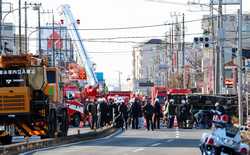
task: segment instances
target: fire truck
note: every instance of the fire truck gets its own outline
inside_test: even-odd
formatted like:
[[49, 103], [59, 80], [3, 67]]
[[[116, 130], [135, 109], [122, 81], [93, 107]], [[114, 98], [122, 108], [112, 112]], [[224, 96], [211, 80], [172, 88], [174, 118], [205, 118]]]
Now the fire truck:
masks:
[[1, 97], [0, 106], [0, 124], [1, 128], [0, 133], [0, 141], [4, 144], [9, 144], [12, 140], [12, 136], [18, 135], [25, 136], [31, 136], [35, 135], [43, 137], [66, 136], [68, 129], [68, 119], [66, 105], [63, 101], [62, 89], [61, 84], [62, 75], [59, 68], [55, 67], [47, 67], [46, 59], [42, 59], [31, 55], [32, 54], [27, 54], [21, 55], [0, 56], [0, 99]]
[[164, 103], [167, 98], [167, 89], [168, 91], [167, 87], [163, 86], [153, 86], [151, 89], [151, 96], [152, 104], [156, 98], [160, 100], [159, 101], [161, 104], [165, 104]]
[[131, 98], [133, 95], [134, 94], [130, 91], [109, 91], [106, 95], [107, 98], [112, 97], [113, 98], [118, 97], [122, 97], [124, 99], [125, 103], [128, 103]]
[[192, 94], [192, 93], [191, 89], [175, 88], [170, 88], [172, 89], [168, 89], [167, 92], [167, 99], [174, 99], [175, 103], [181, 103], [181, 99], [186, 98], [187, 95]]
[[80, 123], [80, 122], [84, 117], [84, 111], [85, 107], [81, 100], [81, 94], [79, 90], [79, 87], [72, 85], [67, 85], [63, 87], [64, 98], [67, 105], [67, 110], [69, 117], [69, 123], [74, 127], [79, 127]]

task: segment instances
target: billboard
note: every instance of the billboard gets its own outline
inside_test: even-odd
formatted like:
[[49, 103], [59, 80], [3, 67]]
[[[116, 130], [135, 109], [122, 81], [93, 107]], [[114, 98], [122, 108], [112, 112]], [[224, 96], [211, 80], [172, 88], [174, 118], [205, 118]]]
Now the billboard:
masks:
[[[67, 33], [67, 28], [68, 27], [55, 25], [53, 31], [53, 27], [51, 26], [47, 26], [41, 27], [40, 31], [41, 35], [41, 48], [43, 55], [49, 55], [49, 58], [52, 54], [53, 49], [55, 52], [55, 58], [58, 62], [59, 60], [63, 61], [67, 61], [71, 55], [71, 43], [69, 35]], [[38, 36], [38, 33], [37, 34]], [[37, 44], [38, 46], [38, 43]]]
[[97, 82], [101, 82], [104, 81], [104, 73], [102, 72], [95, 72], [97, 80], [99, 81]]

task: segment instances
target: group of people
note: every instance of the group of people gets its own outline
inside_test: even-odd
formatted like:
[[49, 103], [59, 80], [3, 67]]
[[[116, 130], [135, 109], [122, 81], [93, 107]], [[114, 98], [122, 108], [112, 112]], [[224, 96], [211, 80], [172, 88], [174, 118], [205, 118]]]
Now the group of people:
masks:
[[177, 124], [179, 128], [187, 128], [189, 124], [188, 125], [188, 121], [192, 120], [192, 107], [188, 100], [188, 99], [186, 96], [185, 98], [183, 97], [179, 102], [181, 103], [175, 103], [178, 102], [173, 99], [170, 99], [165, 102], [164, 115], [164, 120], [166, 123], [168, 128], [172, 128], [174, 125], [174, 121], [175, 117], [177, 120]]
[[[163, 124], [165, 123], [168, 128], [173, 128], [175, 119], [176, 117], [178, 128], [186, 128], [193, 127], [194, 122], [198, 125], [203, 128], [209, 127], [209, 123], [206, 118], [204, 114], [199, 111], [193, 116], [192, 110], [192, 106], [189, 102], [188, 98], [184, 97], [179, 100], [170, 99], [166, 100], [164, 104], [160, 103], [158, 99], [156, 99], [152, 102], [150, 99], [146, 98], [141, 99], [135, 98], [126, 103], [121, 97], [116, 99], [110, 97], [107, 101], [105, 98], [101, 98], [95, 101], [93, 100], [88, 101], [86, 105], [86, 114], [92, 118], [90, 124], [91, 129], [101, 128], [108, 125], [112, 125], [118, 128], [127, 129], [130, 127], [133, 129], [137, 129], [141, 128], [141, 119], [143, 119], [143, 125], [148, 130], [160, 129], [161, 125], [161, 118], [163, 118]], [[223, 108], [217, 103], [216, 107], [219, 111], [224, 112]]]
[[143, 99], [135, 98], [131, 100], [127, 103], [121, 98], [117, 97], [119, 98], [113, 99], [115, 98], [110, 98], [107, 100], [104, 98], [100, 98], [96, 100], [89, 100], [84, 104], [86, 105], [85, 112], [86, 115], [91, 116], [90, 123], [89, 122], [91, 129], [103, 128], [102, 127], [109, 125], [113, 125], [116, 127], [124, 129], [128, 129], [129, 126], [133, 129], [139, 129], [140, 127], [140, 119], [143, 118], [145, 119], [145, 124], [148, 130], [153, 130], [157, 128], [158, 130], [160, 127], [160, 118], [162, 114], [161, 106], [158, 100], [157, 100], [152, 104], [149, 99]]

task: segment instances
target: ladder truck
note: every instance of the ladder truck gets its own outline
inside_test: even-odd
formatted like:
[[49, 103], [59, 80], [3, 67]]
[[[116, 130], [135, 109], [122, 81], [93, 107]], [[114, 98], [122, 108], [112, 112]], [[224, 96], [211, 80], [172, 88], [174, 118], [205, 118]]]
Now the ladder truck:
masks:
[[72, 39], [74, 40], [73, 44], [76, 52], [79, 57], [80, 60], [77, 63], [85, 68], [87, 76], [87, 84], [92, 86], [96, 86], [98, 85], [98, 81], [95, 74], [93, 67], [93, 65], [89, 58], [88, 54], [83, 43], [82, 37], [81, 36], [78, 30], [79, 30], [78, 26], [77, 21], [74, 17], [70, 9], [70, 6], [66, 4], [67, 5], [62, 5], [60, 8], [60, 14], [64, 16], [66, 26]]

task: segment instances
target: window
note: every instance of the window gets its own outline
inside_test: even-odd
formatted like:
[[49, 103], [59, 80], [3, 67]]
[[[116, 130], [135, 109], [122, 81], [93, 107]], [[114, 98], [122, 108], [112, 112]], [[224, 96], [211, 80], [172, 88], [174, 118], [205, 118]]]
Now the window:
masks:
[[54, 71], [47, 71], [47, 77], [48, 83], [56, 83], [56, 72]]

